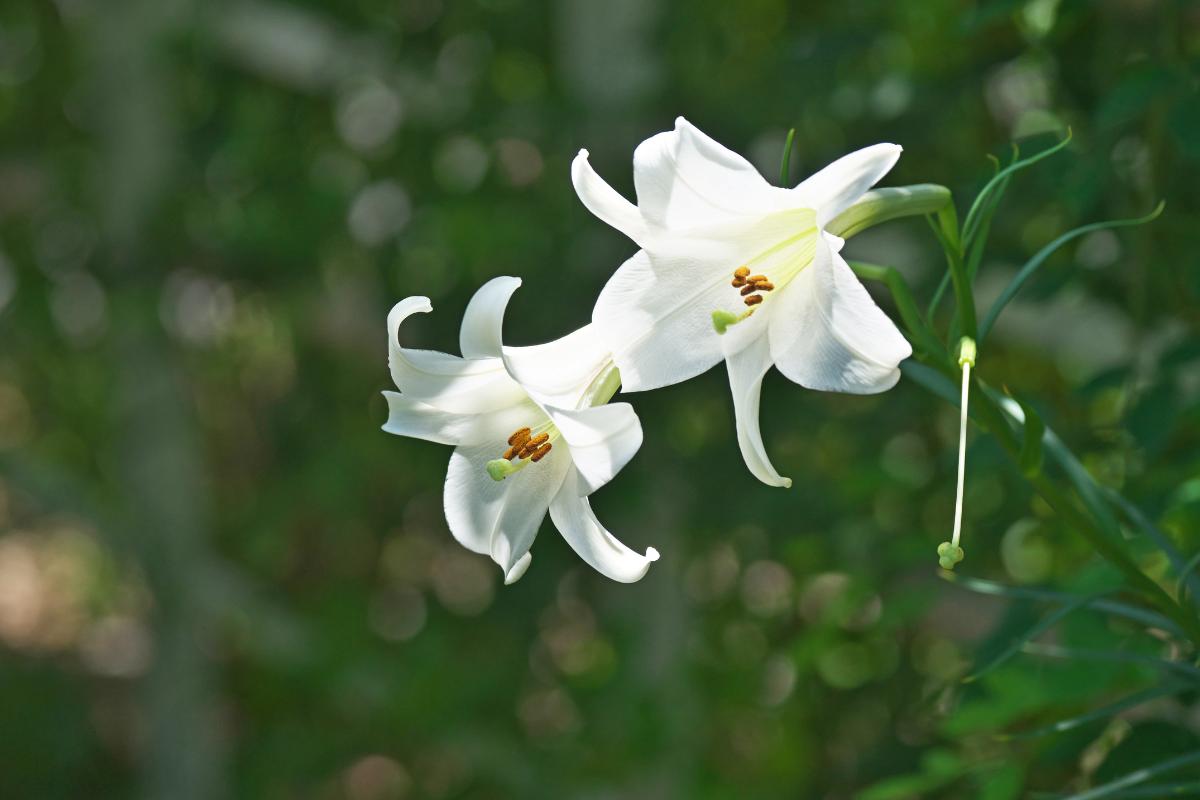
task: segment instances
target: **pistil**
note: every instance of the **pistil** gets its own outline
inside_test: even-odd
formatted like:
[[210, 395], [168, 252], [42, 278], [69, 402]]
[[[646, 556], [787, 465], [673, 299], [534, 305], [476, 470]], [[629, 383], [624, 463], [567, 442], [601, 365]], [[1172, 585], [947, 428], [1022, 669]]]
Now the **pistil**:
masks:
[[964, 557], [964, 552], [960, 544], [965, 474], [966, 436], [970, 379], [970, 369], [975, 366], [977, 354], [975, 340], [964, 336], [960, 343], [959, 365], [962, 372], [962, 380], [960, 406], [959, 442], [956, 497], [952, 536], [950, 541], [941, 543], [938, 548], [939, 564], [943, 569], [952, 570]]

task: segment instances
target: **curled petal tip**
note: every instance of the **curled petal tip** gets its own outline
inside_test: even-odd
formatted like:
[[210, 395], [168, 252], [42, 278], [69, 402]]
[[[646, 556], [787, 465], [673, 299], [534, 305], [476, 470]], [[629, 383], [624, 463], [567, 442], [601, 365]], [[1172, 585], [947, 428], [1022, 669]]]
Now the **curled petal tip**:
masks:
[[792, 479], [785, 477], [781, 478], [781, 488], [789, 489], [792, 487], [793, 483]]
[[410, 296], [396, 303], [389, 312], [389, 318], [399, 314], [422, 313], [430, 313], [432, 310], [432, 305], [430, 299], [424, 296]]
[[660, 556], [659, 552], [656, 548], [652, 547], [648, 547], [645, 554], [646, 559], [653, 562], [659, 560]]
[[531, 561], [531, 554], [527, 552], [506, 572], [504, 581], [505, 585], [511, 585], [520, 579], [526, 573]]

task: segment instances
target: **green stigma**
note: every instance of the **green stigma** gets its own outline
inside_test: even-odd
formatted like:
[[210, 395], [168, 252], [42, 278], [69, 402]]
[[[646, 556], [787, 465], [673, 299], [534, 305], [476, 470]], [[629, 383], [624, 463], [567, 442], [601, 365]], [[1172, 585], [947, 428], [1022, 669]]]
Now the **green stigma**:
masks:
[[510, 461], [502, 458], [492, 460], [486, 463], [486, 468], [489, 475], [493, 480], [498, 482], [503, 480], [510, 475], [522, 469], [530, 463], [526, 458], [518, 461]]
[[939, 565], [944, 569], [949, 570], [953, 570], [956, 565], [964, 559], [964, 550], [960, 547], [948, 541], [940, 544], [937, 549], [937, 553], [939, 557]]
[[717, 310], [712, 312], [712, 320], [714, 328], [718, 334], [724, 335], [728, 327], [742, 321], [748, 317], [753, 313], [754, 309], [752, 308], [739, 315], [725, 310]]

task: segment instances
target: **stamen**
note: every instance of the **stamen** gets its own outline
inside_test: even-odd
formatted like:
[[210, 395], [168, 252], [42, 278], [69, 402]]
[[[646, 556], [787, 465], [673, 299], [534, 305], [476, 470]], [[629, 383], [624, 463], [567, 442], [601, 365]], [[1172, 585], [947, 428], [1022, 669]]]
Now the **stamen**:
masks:
[[[524, 427], [517, 430], [507, 440], [510, 446], [505, 450], [501, 458], [494, 459], [486, 463], [486, 471], [493, 480], [500, 481], [528, 466], [541, 460], [549, 453], [552, 447], [551, 439], [558, 434], [552, 432], [556, 429], [548, 422], [535, 428]], [[531, 434], [538, 428], [545, 429], [535, 435]]]
[[759, 274], [750, 276], [746, 280], [750, 283], [756, 283], [765, 282], [769, 279], [764, 275]]
[[734, 276], [744, 279], [750, 274], [750, 269], [744, 265], [737, 268], [734, 273]]
[[775, 288], [774, 284], [769, 281], [761, 281], [757, 283], [756, 288], [757, 290], [766, 291], [771, 291]]
[[744, 298], [745, 305], [749, 306], [753, 306], [758, 304], [763, 301], [763, 296], [756, 294], [752, 294]]
[[737, 288], [745, 285], [747, 282], [745, 279], [739, 276], [735, 276], [731, 282], [731, 286]]
[[752, 283], [748, 283], [741, 289], [740, 294], [744, 296], [748, 295], [756, 290], [756, 286]]

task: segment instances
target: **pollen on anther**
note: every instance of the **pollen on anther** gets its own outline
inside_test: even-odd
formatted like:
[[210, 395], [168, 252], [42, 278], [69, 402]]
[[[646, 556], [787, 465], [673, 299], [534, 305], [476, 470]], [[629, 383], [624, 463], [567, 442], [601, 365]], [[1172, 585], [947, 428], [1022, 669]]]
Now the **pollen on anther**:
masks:
[[514, 446], [509, 448], [503, 453], [502, 458], [504, 460], [510, 460], [517, 455], [518, 451], [517, 447]]
[[543, 432], [524, 443], [517, 455], [523, 459], [531, 457], [549, 438], [549, 434]]
[[751, 273], [748, 267], [743, 265], [737, 268], [734, 273], [734, 276], [745, 279]]
[[735, 275], [731, 282], [731, 286], [737, 288], [746, 285], [747, 281], [743, 277]]
[[764, 275], [758, 274], [750, 276], [745, 280], [750, 283], [756, 283], [765, 282], [769, 279]]
[[748, 283], [741, 289], [740, 294], [744, 296], [748, 295], [757, 290], [756, 289], [756, 285]]
[[763, 301], [763, 297], [760, 295], [754, 294], [748, 296], [744, 298], [744, 303], [748, 306], [752, 306], [760, 303]]
[[531, 434], [531, 429], [528, 427], [523, 427], [514, 432], [507, 440], [508, 444], [515, 447], [519, 447], [523, 442], [528, 440]]
[[756, 283], [756, 289], [764, 291], [771, 291], [775, 288], [773, 284], [769, 281], [761, 281]]
[[551, 451], [552, 446], [549, 442], [540, 447], [530, 456], [530, 460], [535, 463], [540, 461], [543, 458]]

